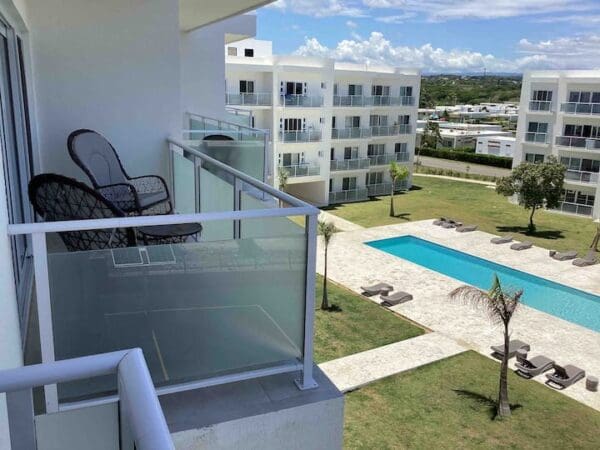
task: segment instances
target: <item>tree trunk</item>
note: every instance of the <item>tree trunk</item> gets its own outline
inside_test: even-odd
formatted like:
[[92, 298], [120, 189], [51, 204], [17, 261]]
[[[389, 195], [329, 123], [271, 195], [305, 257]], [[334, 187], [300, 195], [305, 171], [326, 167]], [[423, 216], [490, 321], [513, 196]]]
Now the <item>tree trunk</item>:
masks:
[[590, 244], [590, 249], [597, 251], [598, 251], [598, 246], [600, 239], [600, 226], [598, 226], [595, 237], [594, 238], [591, 245]]
[[533, 206], [531, 212], [529, 219], [529, 229], [530, 231], [534, 231], [535, 230], [535, 226], [533, 221], [533, 217], [537, 207]]
[[390, 199], [390, 215], [391, 217], [395, 217], [394, 202], [394, 187], [395, 183], [393, 178], [392, 180], [392, 183]]
[[324, 262], [324, 267], [323, 288], [323, 292], [321, 308], [323, 310], [328, 310], [329, 308], [328, 300], [327, 285], [327, 269], [328, 249], [326, 245], [325, 247]]
[[509, 337], [508, 324], [505, 324], [504, 329], [504, 354], [502, 360], [501, 367], [497, 413], [497, 418], [503, 418], [510, 417], [511, 413], [508, 395], [508, 379], [509, 341]]

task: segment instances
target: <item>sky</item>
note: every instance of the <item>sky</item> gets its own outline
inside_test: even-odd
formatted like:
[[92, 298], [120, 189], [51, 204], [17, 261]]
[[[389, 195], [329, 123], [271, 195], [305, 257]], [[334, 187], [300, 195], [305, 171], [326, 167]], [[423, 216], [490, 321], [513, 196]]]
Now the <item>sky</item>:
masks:
[[331, 57], [341, 61], [384, 64], [400, 67], [419, 67], [426, 73], [482, 73], [484, 69], [489, 73], [521, 73], [525, 70], [538, 69], [600, 69], [600, 0], [279, 0], [258, 10], [257, 39], [273, 40], [273, 51], [277, 54], [294, 54]]

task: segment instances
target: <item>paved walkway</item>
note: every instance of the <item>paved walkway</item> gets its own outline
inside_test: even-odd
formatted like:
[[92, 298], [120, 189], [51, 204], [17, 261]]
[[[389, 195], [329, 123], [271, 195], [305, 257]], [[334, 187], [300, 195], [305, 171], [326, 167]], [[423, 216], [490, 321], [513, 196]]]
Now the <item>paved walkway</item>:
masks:
[[321, 220], [334, 223], [334, 224], [339, 231], [355, 231], [365, 229], [361, 226], [347, 220], [325, 211], [321, 211], [319, 215], [319, 220]]
[[319, 365], [319, 366], [342, 393], [348, 392], [375, 381], [431, 363], [466, 351], [466, 348], [458, 344], [453, 340], [434, 332], [367, 351], [330, 361]]
[[425, 174], [413, 172], [413, 177], [424, 177], [437, 178], [449, 180], [469, 183], [478, 184], [489, 186], [495, 186], [495, 183], [486, 181], [470, 179], [454, 177], [446, 176], [443, 175]]
[[509, 175], [511, 171], [510, 170], [496, 167], [451, 160], [439, 158], [420, 156], [419, 158], [422, 165], [427, 167], [444, 169], [467, 173], [466, 167], [469, 166], [469, 173], [490, 176], [503, 177]]
[[[490, 353], [489, 346], [502, 343], [501, 327], [492, 325], [484, 314], [461, 302], [452, 302], [447, 293], [465, 283], [365, 245], [363, 242], [404, 235], [412, 235], [480, 257], [596, 294], [600, 294], [600, 265], [578, 269], [570, 263], [550, 260], [547, 250], [537, 247], [517, 253], [505, 245], [494, 245], [489, 242], [492, 235], [483, 232], [459, 233], [432, 225], [432, 220], [427, 220], [339, 233], [329, 248], [328, 274], [332, 280], [360, 294], [360, 286], [380, 281], [389, 282], [398, 289], [413, 293], [414, 300], [392, 308], [397, 312], [420, 324], [486, 356]], [[529, 342], [532, 348], [531, 356], [542, 354], [552, 358], [560, 364], [572, 364], [582, 368], [590, 375], [600, 376], [600, 333], [523, 305], [512, 320], [512, 338]], [[600, 411], [600, 392], [593, 393], [585, 390], [585, 382], [581, 381], [561, 392]], [[323, 251], [318, 251], [317, 269], [321, 274]], [[533, 380], [543, 382], [547, 379], [542, 374]]]

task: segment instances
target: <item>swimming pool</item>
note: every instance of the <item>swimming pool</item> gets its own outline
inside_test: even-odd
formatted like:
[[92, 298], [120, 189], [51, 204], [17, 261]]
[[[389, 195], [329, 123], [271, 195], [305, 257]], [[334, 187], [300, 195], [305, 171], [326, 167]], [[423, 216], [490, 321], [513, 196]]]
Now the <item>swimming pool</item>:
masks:
[[600, 332], [600, 297], [595, 295], [560, 284], [440, 245], [412, 236], [403, 236], [368, 242], [367, 245], [482, 289], [490, 289], [494, 273], [497, 273], [503, 285], [507, 287], [523, 289], [524, 293], [522, 299], [523, 303], [534, 308], [596, 331]]

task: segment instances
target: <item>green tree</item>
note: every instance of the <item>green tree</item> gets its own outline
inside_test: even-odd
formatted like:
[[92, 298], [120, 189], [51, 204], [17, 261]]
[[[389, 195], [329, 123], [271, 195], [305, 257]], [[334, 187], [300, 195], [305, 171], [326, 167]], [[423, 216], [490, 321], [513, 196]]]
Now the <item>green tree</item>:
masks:
[[[444, 109], [444, 110], [441, 117], [446, 121], [449, 121], [450, 119], [450, 115], [447, 109]], [[438, 129], [439, 131], [439, 126]]]
[[442, 141], [439, 125], [437, 122], [427, 121], [421, 140], [421, 147], [436, 149], [439, 143], [443, 142]]
[[324, 265], [323, 288], [323, 293], [321, 307], [322, 310], [327, 310], [330, 308], [328, 300], [327, 286], [328, 254], [328, 248], [333, 236], [337, 231], [337, 229], [333, 223], [319, 220], [318, 225], [318, 233], [322, 236], [324, 247]]
[[512, 318], [520, 303], [521, 298], [523, 294], [522, 290], [511, 292], [504, 290], [497, 275], [495, 274], [492, 286], [488, 293], [471, 286], [461, 286], [450, 293], [450, 297], [454, 299], [461, 299], [471, 304], [476, 307], [480, 307], [485, 310], [491, 321], [502, 325], [504, 334], [504, 353], [502, 359], [499, 384], [499, 390], [497, 406], [497, 417], [502, 419], [511, 415], [508, 393], [508, 376], [509, 342], [510, 338], [509, 331], [509, 325]]
[[501, 178], [498, 182], [496, 188], [496, 192], [501, 195], [508, 196], [517, 195], [519, 204], [525, 208], [531, 210], [528, 228], [530, 232], [535, 232], [535, 226], [533, 220], [534, 214], [536, 210], [544, 207], [553, 208], [558, 207], [561, 199], [564, 179], [565, 167], [553, 156], [549, 156], [546, 162], [534, 164], [535, 163], [523, 163], [513, 169], [511, 175]]
[[389, 173], [392, 181], [392, 185], [390, 197], [390, 216], [395, 218], [394, 199], [394, 193], [397, 183], [407, 178], [409, 174], [407, 167], [399, 164], [395, 161], [391, 161], [389, 169]]

